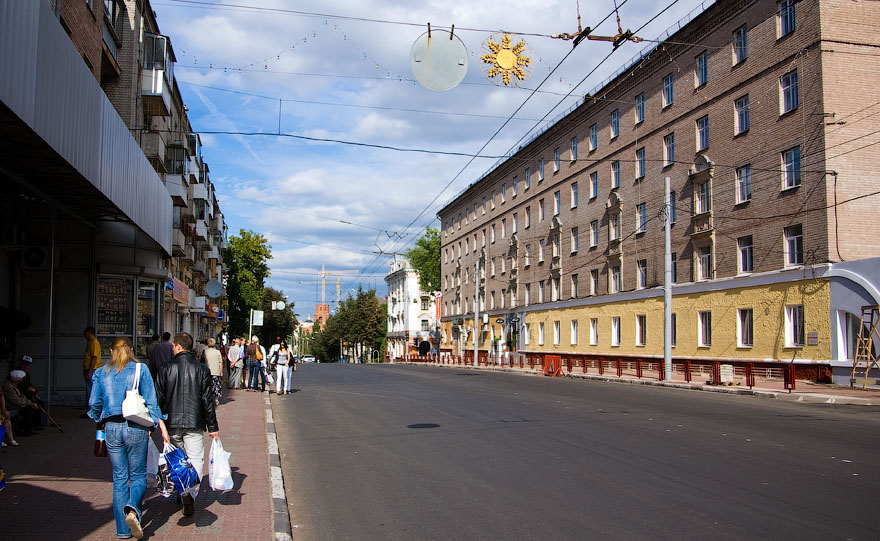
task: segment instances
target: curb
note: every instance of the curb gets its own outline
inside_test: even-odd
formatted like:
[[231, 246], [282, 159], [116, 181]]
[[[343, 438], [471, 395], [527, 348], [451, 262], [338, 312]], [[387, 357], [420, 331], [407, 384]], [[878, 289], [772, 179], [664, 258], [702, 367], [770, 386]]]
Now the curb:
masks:
[[[606, 382], [610, 383], [664, 387], [686, 390], [753, 396], [789, 402], [846, 405], [879, 406], [880, 402], [871, 399], [823, 394], [804, 394], [755, 389], [735, 387], [726, 387], [658, 381], [656, 380], [619, 378], [587, 374], [569, 373], [562, 376], [567, 378]], [[496, 366], [480, 367], [469, 365], [451, 365], [427, 363], [402, 362], [398, 360], [397, 364], [406, 364], [418, 366], [436, 366], [440, 368], [448, 368], [497, 372], [503, 372], [528, 376], [543, 376], [543, 372], [537, 370], [513, 368]]]
[[292, 531], [288, 506], [284, 485], [274, 420], [270, 397], [264, 397], [265, 403], [266, 432], [267, 440], [269, 473], [271, 485], [272, 500], [274, 515], [273, 522], [274, 540], [279, 541], [292, 541]]

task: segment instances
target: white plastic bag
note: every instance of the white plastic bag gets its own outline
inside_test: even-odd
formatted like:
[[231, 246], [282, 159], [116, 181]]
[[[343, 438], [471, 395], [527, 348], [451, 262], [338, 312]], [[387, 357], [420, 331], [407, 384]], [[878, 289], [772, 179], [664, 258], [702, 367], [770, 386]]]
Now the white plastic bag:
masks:
[[211, 488], [217, 491], [230, 490], [234, 487], [229, 460], [231, 453], [225, 451], [219, 438], [213, 439], [210, 456], [210, 466], [209, 471]]
[[266, 377], [266, 382], [271, 385], [275, 383], [274, 378], [272, 374], [267, 372]]

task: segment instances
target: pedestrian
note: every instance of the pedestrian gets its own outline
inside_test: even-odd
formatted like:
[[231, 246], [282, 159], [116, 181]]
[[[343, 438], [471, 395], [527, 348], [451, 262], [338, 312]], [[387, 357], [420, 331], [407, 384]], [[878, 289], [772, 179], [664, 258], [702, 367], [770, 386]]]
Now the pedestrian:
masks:
[[[286, 343], [282, 342], [276, 354], [276, 394], [289, 394], [290, 388], [290, 381], [292, 373], [295, 368], [292, 354]], [[282, 385], [282, 378], [284, 382]]]
[[[102, 353], [100, 344], [96, 337], [96, 331], [94, 326], [87, 326], [84, 330], [83, 334], [86, 341], [86, 346], [82, 366], [83, 374], [83, 378], [86, 384], [86, 403], [90, 400], [91, 395], [93, 374], [101, 365], [101, 359]], [[87, 411], [79, 416], [83, 418], [87, 417]]]
[[251, 343], [251, 341], [242, 337], [239, 342], [240, 344], [240, 357], [242, 364], [242, 373], [241, 386], [246, 388], [247, 386], [248, 375], [247, 364], [247, 353], [246, 355], [247, 348]]
[[[96, 423], [104, 423], [105, 439], [113, 473], [113, 510], [118, 538], [142, 538], [143, 532], [141, 527], [142, 503], [147, 484], [146, 475], [146, 462], [152, 429], [126, 420], [122, 415], [122, 404], [127, 392], [134, 387], [137, 363], [129, 338], [119, 337], [112, 342], [110, 361], [94, 374], [88, 414]], [[142, 364], [137, 384], [153, 422], [153, 429], [162, 422], [164, 417], [159, 409], [152, 378], [147, 365]]]
[[[174, 358], [161, 367], [157, 380], [156, 394], [159, 407], [167, 416], [167, 422], [160, 424], [163, 440], [185, 450], [191, 464], [201, 478], [204, 459], [204, 445], [203, 432], [208, 431], [210, 438], [219, 439], [219, 430], [213, 397], [211, 373], [207, 366], [199, 363], [190, 352], [193, 346], [192, 336], [182, 331], [173, 338]], [[184, 516], [192, 516], [194, 512], [194, 497], [198, 495], [198, 486], [192, 493], [181, 496], [182, 511]]]
[[264, 373], [265, 351], [259, 343], [259, 338], [255, 335], [251, 339], [251, 343], [247, 346], [246, 351], [248, 374], [248, 389], [252, 391], [258, 391], [257, 379], [260, 378], [260, 392], [265, 391], [265, 378]]
[[229, 388], [240, 388], [241, 384], [243, 363], [241, 356], [241, 340], [238, 338], [234, 338], [232, 344], [228, 351], [227, 356], [230, 369], [229, 368], [228, 384]]
[[9, 407], [17, 411], [18, 424], [17, 429], [20, 435], [27, 436], [31, 436], [35, 434], [36, 426], [40, 420], [40, 413], [39, 406], [34, 402], [26, 397], [19, 389], [19, 385], [26, 375], [24, 371], [18, 370], [13, 370], [7, 375], [7, 379], [0, 384], [4, 398], [4, 407]]
[[156, 369], [155, 373], [157, 375], [163, 365], [171, 360], [173, 356], [173, 346], [171, 342], [171, 334], [167, 331], [163, 333], [162, 340], [156, 346], [154, 353]]
[[223, 356], [215, 347], [216, 342], [214, 338], [208, 338], [206, 341], [206, 348], [203, 354], [206, 364], [211, 372], [215, 405], [216, 406], [220, 404], [220, 400], [222, 396], [222, 374]]
[[157, 334], [153, 334], [150, 341], [146, 346], [145, 351], [147, 358], [149, 367], [155, 384], [155, 377], [158, 367], [156, 363], [155, 350], [161, 341], [161, 337]]
[[197, 361], [203, 364], [206, 362], [204, 357], [204, 353], [207, 348], [206, 341], [205, 339], [200, 339], [197, 344], [195, 348], [195, 357]]

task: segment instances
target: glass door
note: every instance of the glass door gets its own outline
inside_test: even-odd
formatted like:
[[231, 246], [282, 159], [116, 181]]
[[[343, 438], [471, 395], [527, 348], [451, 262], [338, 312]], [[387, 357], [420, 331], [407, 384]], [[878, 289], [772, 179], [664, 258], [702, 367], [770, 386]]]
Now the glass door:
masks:
[[159, 293], [158, 284], [154, 282], [139, 282], [138, 286], [137, 309], [137, 320], [135, 352], [137, 356], [146, 357], [146, 346], [150, 341], [152, 335], [158, 333], [158, 325]]
[[119, 336], [132, 337], [132, 312], [134, 280], [129, 278], [107, 277], [99, 277], [98, 282], [96, 333], [102, 348], [102, 355], [105, 360], [109, 358], [111, 345], [114, 339]]

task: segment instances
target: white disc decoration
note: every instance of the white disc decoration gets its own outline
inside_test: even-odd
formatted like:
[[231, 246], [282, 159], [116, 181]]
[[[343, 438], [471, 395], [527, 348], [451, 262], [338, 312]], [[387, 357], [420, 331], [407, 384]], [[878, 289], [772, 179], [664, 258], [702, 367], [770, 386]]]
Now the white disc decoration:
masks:
[[410, 63], [414, 75], [421, 84], [430, 90], [443, 91], [451, 89], [458, 85], [466, 75], [468, 67], [468, 51], [463, 42], [455, 35], [443, 30], [432, 30], [421, 35], [413, 44], [410, 55]]

